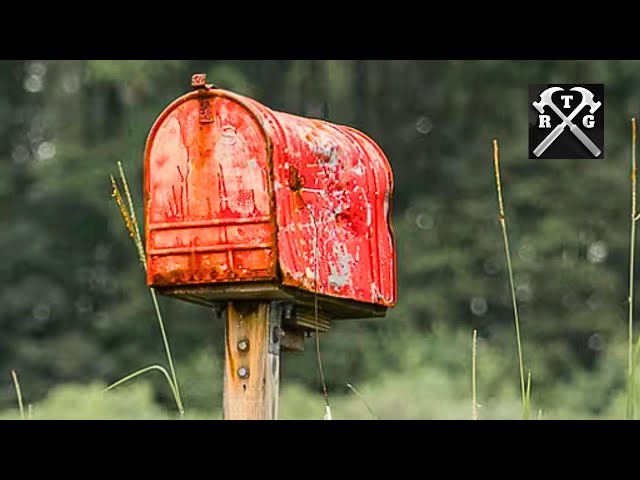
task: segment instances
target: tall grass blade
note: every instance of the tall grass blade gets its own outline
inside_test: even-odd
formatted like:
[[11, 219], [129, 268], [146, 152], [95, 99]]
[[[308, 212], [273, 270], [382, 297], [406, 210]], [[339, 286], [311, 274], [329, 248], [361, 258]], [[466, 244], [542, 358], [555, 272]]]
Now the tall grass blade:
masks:
[[134, 239], [134, 243], [137, 249], [140, 260], [146, 271], [147, 267], [146, 260], [146, 256], [144, 251], [144, 247], [138, 224], [134, 206], [127, 179], [121, 162], [119, 160], [117, 163], [121, 179], [127, 200], [129, 217], [133, 228], [132, 237]]
[[333, 420], [332, 415], [331, 409], [329, 405], [325, 405], [325, 414], [323, 418], [323, 420]]
[[350, 384], [346, 384], [347, 387], [355, 394], [356, 394], [363, 403], [368, 410], [370, 414], [374, 420], [378, 420], [378, 419], [370, 405], [365, 398], [355, 387]]
[[319, 262], [318, 239], [318, 227], [313, 209], [309, 207], [302, 197], [299, 191], [297, 191], [298, 198], [301, 203], [308, 212], [314, 228], [314, 241], [313, 245], [314, 253], [314, 307], [315, 329], [315, 342], [316, 354], [319, 372], [323, 390], [323, 395], [325, 402], [325, 413], [324, 420], [332, 419], [329, 395], [325, 375], [320, 346], [319, 325], [318, 283], [319, 275]]
[[152, 365], [132, 373], [110, 385], [103, 391], [105, 392], [109, 391], [135, 378], [151, 371], [160, 371], [164, 375], [171, 390], [178, 409], [182, 415], [184, 413], [177, 389], [175, 387], [166, 369], [159, 365]]
[[[111, 180], [113, 188], [113, 196], [120, 209], [123, 219], [136, 248], [141, 263], [146, 271], [147, 267], [145, 251], [135, 211], [135, 207], [131, 196], [128, 182], [121, 162], [119, 160], [117, 164], [128, 205], [125, 205], [122, 195], [113, 176], [111, 176]], [[184, 415], [184, 410], [178, 382], [171, 351], [156, 293], [154, 289], [149, 289], [160, 330], [171, 375], [171, 385], [173, 394], [176, 398], [176, 402], [181, 415]]]
[[531, 371], [529, 370], [528, 372], [526, 392], [526, 397], [525, 408], [523, 418], [524, 420], [528, 420], [530, 418], [531, 398]]
[[168, 338], [164, 326], [163, 320], [155, 290], [152, 288], [149, 289], [160, 328], [163, 341], [169, 366], [178, 401], [181, 414], [184, 414], [184, 410], [176, 374], [169, 345]]
[[495, 176], [499, 210], [499, 221], [501, 226], [505, 253], [509, 277], [510, 286], [513, 309], [519, 364], [520, 382], [523, 414], [523, 418], [527, 420], [527, 404], [525, 387], [524, 366], [520, 328], [520, 322], [516, 297], [512, 265], [507, 231], [506, 220], [502, 191], [499, 161], [499, 147], [497, 139], [493, 139], [493, 153]]
[[17, 398], [19, 410], [21, 420], [25, 420], [24, 412], [23, 399], [16, 371], [12, 369], [11, 373]]
[[[634, 281], [636, 230], [636, 223], [638, 219], [637, 204], [637, 165], [636, 156], [637, 134], [637, 125], [636, 118], [632, 118], [632, 141], [631, 164], [631, 217], [630, 240], [629, 271], [629, 295], [628, 300], [629, 304], [628, 319], [628, 382], [627, 395], [626, 418], [633, 421], [635, 414], [635, 385], [636, 381], [635, 368], [636, 363], [633, 351], [633, 335]], [[638, 346], [640, 347], [640, 336]]]
[[473, 329], [472, 355], [472, 407], [471, 420], [479, 420], [478, 406], [477, 399], [477, 379], [476, 375], [477, 365], [477, 330]]

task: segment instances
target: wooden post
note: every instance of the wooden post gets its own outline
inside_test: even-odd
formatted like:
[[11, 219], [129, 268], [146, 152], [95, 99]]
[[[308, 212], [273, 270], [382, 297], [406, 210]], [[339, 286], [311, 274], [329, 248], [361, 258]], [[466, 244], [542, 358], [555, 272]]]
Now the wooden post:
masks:
[[277, 420], [280, 368], [280, 340], [282, 335], [281, 322], [284, 305], [280, 302], [259, 301], [239, 302], [227, 302], [226, 315], [225, 354], [223, 406], [223, 416], [225, 420]]

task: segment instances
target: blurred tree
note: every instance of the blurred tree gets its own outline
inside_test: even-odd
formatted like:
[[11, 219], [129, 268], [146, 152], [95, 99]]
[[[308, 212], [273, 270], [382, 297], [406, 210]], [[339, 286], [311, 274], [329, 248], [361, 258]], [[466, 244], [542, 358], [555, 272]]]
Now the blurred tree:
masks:
[[[53, 385], [70, 381], [111, 380], [164, 357], [140, 264], [110, 196], [109, 176], [121, 159], [134, 186], [141, 186], [143, 145], [154, 119], [172, 100], [188, 90], [191, 73], [206, 72], [215, 84], [252, 96], [277, 109], [350, 124], [376, 138], [387, 154], [395, 172], [394, 218], [399, 257], [400, 302], [385, 321], [340, 323], [322, 340], [328, 378], [334, 387], [376, 376], [385, 369], [405, 367], [402, 353], [405, 340], [427, 334], [437, 322], [470, 331], [472, 327], [508, 351], [513, 344], [512, 320], [494, 192], [490, 142], [494, 136], [501, 139], [507, 212], [515, 261], [517, 292], [521, 304], [526, 357], [544, 348], [546, 355], [534, 355], [543, 365], [529, 365], [545, 374], [538, 388], [571, 374], [569, 366], [576, 358], [593, 369], [615, 335], [624, 335], [628, 239], [628, 117], [638, 111], [640, 70], [636, 61], [341, 61], [277, 60], [17, 61], [0, 61], [0, 283], [0, 368], [16, 368], [35, 400]], [[606, 161], [535, 161], [527, 159], [527, 84], [554, 82], [606, 83]], [[206, 309], [173, 301], [162, 301], [177, 360], [189, 381], [206, 371], [201, 362], [222, 352], [222, 328]], [[284, 380], [319, 388], [313, 348], [303, 355], [284, 359]], [[14, 401], [9, 381], [0, 383], [0, 406]], [[219, 392], [220, 372], [210, 369], [212, 385], [193, 392]], [[154, 380], [157, 394], [167, 400], [166, 385]], [[193, 394], [197, 407], [206, 408], [204, 394]], [[141, 188], [133, 192], [141, 215]]]

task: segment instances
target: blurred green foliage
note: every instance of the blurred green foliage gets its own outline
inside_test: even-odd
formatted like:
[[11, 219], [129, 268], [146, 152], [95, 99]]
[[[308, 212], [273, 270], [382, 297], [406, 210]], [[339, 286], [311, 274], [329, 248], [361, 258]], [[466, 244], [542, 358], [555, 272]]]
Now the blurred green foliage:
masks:
[[[355, 385], [379, 419], [471, 419], [471, 337], [464, 332], [452, 333], [449, 328], [438, 328], [427, 337], [410, 340], [398, 371], [383, 370], [369, 380]], [[621, 342], [604, 355], [596, 368], [586, 368], [573, 365], [571, 378], [564, 380], [554, 378], [542, 395], [534, 379], [533, 418], [542, 410], [542, 419], [570, 419], [621, 418], [624, 412], [625, 346]], [[104, 384], [93, 382], [86, 385], [65, 385], [54, 388], [31, 408], [33, 419], [178, 419], [175, 409], [161, 408], [155, 400], [154, 389], [147, 377], [103, 394]], [[489, 341], [481, 339], [478, 348], [478, 398], [480, 419], [521, 419], [521, 407], [517, 380], [513, 382], [513, 353], [496, 347]], [[186, 405], [185, 419], [221, 419], [221, 369], [204, 351], [193, 356], [190, 362], [179, 365]], [[284, 378], [280, 400], [280, 417], [284, 419], [300, 419], [321, 420], [324, 414], [324, 401], [321, 393], [309, 389], [295, 379]], [[333, 419], [372, 419], [364, 403], [344, 385], [333, 390], [331, 400]], [[13, 404], [0, 413], [0, 419], [18, 419], [19, 413], [14, 395]], [[534, 350], [532, 362], [539, 366], [544, 365], [544, 350]], [[28, 379], [21, 378], [23, 393], [28, 399]], [[543, 368], [537, 368], [537, 377], [546, 378], [550, 373]]]
[[[564, 418], [618, 416], [624, 388], [624, 341], [626, 320], [629, 190], [629, 116], [637, 114], [640, 100], [640, 63], [633, 61], [346, 61], [266, 60], [0, 61], [0, 342], [0, 407], [13, 416], [15, 397], [9, 373], [12, 368], [19, 372], [25, 398], [37, 417], [173, 418], [172, 401], [163, 379], [156, 376], [103, 395], [100, 388], [131, 371], [162, 360], [164, 354], [142, 270], [111, 196], [109, 177], [121, 160], [134, 187], [142, 183], [142, 155], [146, 136], [156, 116], [173, 100], [189, 90], [191, 73], [207, 72], [210, 82], [249, 95], [274, 108], [308, 116], [321, 116], [328, 108], [329, 120], [357, 127], [374, 137], [386, 151], [395, 173], [394, 219], [399, 261], [399, 304], [385, 320], [336, 323], [321, 343], [336, 418], [368, 418], [367, 408], [344, 385], [349, 382], [363, 392], [380, 418], [467, 418], [470, 414], [470, 337], [475, 327], [480, 335], [479, 384], [481, 418], [518, 417], [518, 378], [510, 300], [496, 210], [490, 140], [497, 136], [501, 141], [503, 181], [521, 315], [526, 367], [533, 371], [533, 407]], [[606, 83], [606, 159], [594, 161], [533, 161], [527, 159], [527, 87], [529, 83]], [[220, 412], [223, 327], [204, 308], [161, 298], [188, 417], [216, 417]], [[323, 406], [314, 350], [310, 343], [305, 353], [287, 355], [283, 362], [282, 417], [287, 418], [322, 418]], [[133, 193], [138, 206], [142, 205], [139, 186]]]

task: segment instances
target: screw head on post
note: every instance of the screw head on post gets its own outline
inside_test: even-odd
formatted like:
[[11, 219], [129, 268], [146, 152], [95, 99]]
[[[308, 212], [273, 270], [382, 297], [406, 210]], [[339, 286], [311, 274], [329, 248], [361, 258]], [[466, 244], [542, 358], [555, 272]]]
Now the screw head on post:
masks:
[[239, 377], [242, 379], [246, 379], [248, 378], [250, 373], [248, 368], [246, 367], [240, 367], [237, 372]]
[[244, 338], [240, 340], [239, 339], [237, 346], [238, 350], [241, 352], [248, 352], [250, 347], [250, 343], [248, 338]]

